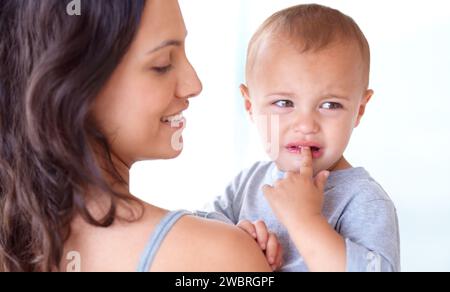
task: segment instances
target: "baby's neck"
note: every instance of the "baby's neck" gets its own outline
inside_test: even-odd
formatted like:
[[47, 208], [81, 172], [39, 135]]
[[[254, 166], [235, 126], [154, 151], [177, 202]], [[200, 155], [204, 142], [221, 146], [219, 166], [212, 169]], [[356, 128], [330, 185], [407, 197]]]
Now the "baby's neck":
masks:
[[346, 157], [341, 157], [336, 164], [329, 169], [329, 171], [334, 172], [332, 171], [344, 170], [349, 169], [354, 167], [344, 158]]

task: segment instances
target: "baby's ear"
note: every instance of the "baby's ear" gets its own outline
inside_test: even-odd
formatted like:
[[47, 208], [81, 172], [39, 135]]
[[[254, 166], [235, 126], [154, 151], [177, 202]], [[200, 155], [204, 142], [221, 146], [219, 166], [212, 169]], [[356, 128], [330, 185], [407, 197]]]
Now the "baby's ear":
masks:
[[367, 90], [364, 95], [360, 105], [357, 120], [355, 126], [355, 128], [358, 127], [361, 121], [361, 120], [365, 113], [368, 102], [370, 101], [374, 94], [374, 91], [372, 90]]
[[245, 100], [245, 108], [248, 113], [253, 120], [252, 107], [252, 103], [249, 95], [249, 91], [247, 86], [243, 84], [240, 85], [240, 90], [242, 95]]

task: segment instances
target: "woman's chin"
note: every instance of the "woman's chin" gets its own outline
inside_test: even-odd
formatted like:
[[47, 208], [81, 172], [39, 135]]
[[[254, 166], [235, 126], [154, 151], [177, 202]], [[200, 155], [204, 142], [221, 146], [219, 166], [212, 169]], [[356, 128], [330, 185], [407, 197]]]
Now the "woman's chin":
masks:
[[183, 150], [184, 149], [174, 150], [176, 149], [171, 149], [165, 153], [163, 153], [161, 158], [160, 159], [168, 160], [177, 158], [178, 157], [182, 154]]
[[183, 140], [182, 136], [180, 136], [175, 139], [173, 137], [169, 143], [165, 143], [156, 148], [159, 150], [154, 154], [156, 160], [160, 159], [163, 160], [168, 160], [176, 158], [180, 156], [184, 149]]
[[156, 152], [156, 153], [141, 155], [136, 161], [137, 162], [142, 161], [161, 160], [169, 160], [174, 159], [180, 156], [183, 151], [183, 149], [177, 150], [170, 148], [168, 148], [161, 151]]
[[174, 153], [167, 158], [168, 159], [174, 159], [178, 157], [182, 154], [182, 149], [181, 151]]

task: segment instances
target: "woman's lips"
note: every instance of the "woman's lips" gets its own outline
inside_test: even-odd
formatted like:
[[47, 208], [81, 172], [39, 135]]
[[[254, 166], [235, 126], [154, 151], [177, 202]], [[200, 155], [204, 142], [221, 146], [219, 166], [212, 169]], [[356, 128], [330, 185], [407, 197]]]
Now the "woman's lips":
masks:
[[186, 120], [184, 117], [182, 112], [174, 115], [161, 118], [161, 122], [164, 124], [169, 126], [174, 129], [179, 129], [183, 128], [186, 124]]

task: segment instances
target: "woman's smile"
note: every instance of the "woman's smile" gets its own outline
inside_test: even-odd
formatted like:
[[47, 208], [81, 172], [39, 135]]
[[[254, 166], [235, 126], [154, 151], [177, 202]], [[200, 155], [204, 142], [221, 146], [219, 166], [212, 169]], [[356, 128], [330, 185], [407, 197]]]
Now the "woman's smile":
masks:
[[186, 123], [186, 120], [184, 116], [183, 117], [183, 112], [179, 112], [179, 113], [161, 118], [161, 122], [165, 125], [166, 125], [174, 129], [179, 129], [184, 127]]

